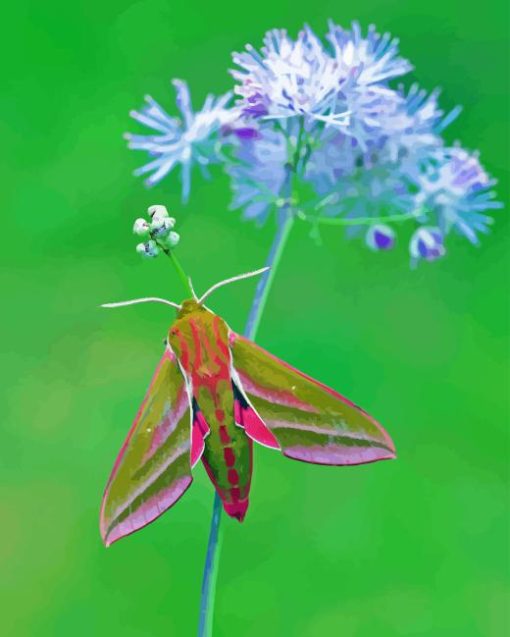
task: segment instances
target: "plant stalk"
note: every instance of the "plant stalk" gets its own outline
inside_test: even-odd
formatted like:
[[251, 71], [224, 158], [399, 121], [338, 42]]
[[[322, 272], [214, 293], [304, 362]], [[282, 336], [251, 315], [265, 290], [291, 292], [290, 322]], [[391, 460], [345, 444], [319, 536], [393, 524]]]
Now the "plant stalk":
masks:
[[408, 213], [397, 214], [379, 218], [369, 217], [348, 218], [328, 217], [322, 217], [310, 215], [306, 215], [302, 213], [297, 215], [299, 219], [316, 224], [338, 226], [372, 225], [376, 223], [399, 222], [418, 217], [416, 210]]
[[[220, 526], [222, 514], [222, 504], [221, 499], [216, 491], [214, 498], [211, 522], [202, 583], [199, 620], [198, 637], [211, 637], [214, 608], [214, 600], [221, 545], [221, 531]], [[253, 301], [243, 334], [248, 338], [254, 339], [256, 335], [271, 286], [294, 220], [292, 214], [287, 214], [285, 218], [280, 222], [265, 264], [272, 268], [263, 274], [258, 283]]]
[[170, 258], [175, 269], [184, 287], [191, 297], [193, 296], [189, 278], [186, 274], [182, 266], [172, 250], [164, 248], [163, 250], [166, 255]]
[[[265, 265], [271, 268], [263, 274], [259, 280], [244, 331], [244, 336], [252, 340], [255, 338], [270, 290], [293, 224], [295, 215], [291, 204], [294, 182], [297, 172], [301, 149], [302, 130], [301, 129], [292, 160], [287, 165], [287, 171], [281, 193], [286, 203], [282, 207], [277, 215], [278, 225]], [[211, 637], [214, 611], [214, 601], [221, 544], [221, 532], [222, 502], [216, 491], [214, 498], [212, 517], [202, 583], [199, 620], [198, 637]]]

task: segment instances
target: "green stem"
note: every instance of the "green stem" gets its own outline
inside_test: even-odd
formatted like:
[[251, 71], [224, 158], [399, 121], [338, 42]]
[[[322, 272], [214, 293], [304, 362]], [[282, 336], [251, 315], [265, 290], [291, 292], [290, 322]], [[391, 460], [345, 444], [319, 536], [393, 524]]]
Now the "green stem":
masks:
[[265, 264], [271, 268], [262, 275], [257, 286], [253, 302], [246, 325], [244, 335], [252, 340], [255, 338], [275, 275], [283, 254], [289, 235], [294, 223], [294, 215], [288, 210], [284, 219], [280, 223], [276, 233], [267, 259]]
[[347, 218], [327, 217], [322, 217], [310, 215], [298, 214], [298, 218], [302, 220], [317, 224], [339, 226], [371, 225], [375, 223], [398, 222], [417, 217], [416, 211], [413, 212], [387, 216], [378, 218], [372, 217]]
[[304, 126], [304, 122], [302, 118], [299, 124], [299, 128], [295, 147], [293, 160], [292, 165], [292, 172], [294, 176], [297, 172], [300, 158], [301, 158], [301, 152], [303, 140]]
[[222, 513], [222, 502], [220, 497], [215, 490], [208, 543], [202, 581], [198, 633], [198, 637], [210, 637], [212, 634], [212, 627], [214, 612], [214, 606], [222, 536], [220, 525]]
[[173, 250], [163, 248], [163, 250], [168, 257], [170, 258], [183, 285], [186, 290], [190, 295], [190, 297], [193, 297], [193, 292], [191, 286], [190, 281], [179, 261], [175, 255]]
[[[219, 495], [215, 492], [211, 523], [202, 583], [199, 622], [198, 637], [210, 637], [212, 633], [212, 626], [214, 610], [214, 599], [216, 587], [222, 535], [220, 527], [222, 512], [222, 503]], [[257, 287], [245, 328], [244, 334], [247, 338], [254, 339], [256, 335], [272, 283], [290, 233], [294, 220], [292, 214], [288, 211], [286, 217], [280, 222], [265, 265], [271, 267], [261, 278]]]

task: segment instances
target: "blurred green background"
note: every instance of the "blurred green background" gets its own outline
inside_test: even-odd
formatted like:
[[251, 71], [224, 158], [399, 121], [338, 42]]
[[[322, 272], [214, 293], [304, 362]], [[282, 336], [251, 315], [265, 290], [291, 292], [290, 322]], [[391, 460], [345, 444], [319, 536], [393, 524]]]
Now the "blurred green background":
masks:
[[[481, 151], [485, 167], [499, 179], [498, 195], [506, 202], [508, 190], [508, 10], [504, 1], [484, 3], [482, 10], [459, 0], [408, 1], [368, 0], [352, 3], [265, 0], [247, 5], [225, 1], [171, 2], [167, 0], [50, 2], [18, 0], [3, 7], [1, 44], [3, 65], [0, 129], [2, 153], [2, 375], [0, 572], [1, 635], [18, 637], [77, 636], [182, 637], [195, 634], [200, 585], [213, 491], [200, 466], [187, 497], [154, 525], [106, 550], [98, 537], [98, 507], [106, 478], [161, 353], [162, 341], [172, 315], [162, 306], [144, 306], [111, 312], [98, 309], [98, 303], [150, 294], [180, 299], [179, 283], [166, 261], [144, 262], [135, 254], [131, 224], [151, 203], [165, 203], [179, 219], [182, 242], [178, 252], [200, 291], [221, 278], [262, 265], [274, 230], [272, 222], [258, 230], [227, 210], [231, 195], [226, 178], [218, 171], [210, 184], [196, 177], [190, 205], [181, 207], [176, 177], [149, 191], [131, 173], [146, 157], [126, 150], [122, 132], [135, 128], [127, 114], [148, 92], [169, 108], [173, 102], [170, 77], [188, 79], [197, 105], [208, 91], [221, 92], [230, 88], [230, 52], [249, 42], [258, 45], [266, 28], [286, 27], [294, 34], [305, 21], [322, 33], [328, 16], [346, 26], [353, 18], [400, 36], [402, 53], [416, 65], [415, 77], [426, 87], [444, 86], [443, 106], [465, 105], [465, 111], [447, 135]], [[399, 461], [344, 469], [308, 466], [258, 448], [250, 510], [244, 525], [224, 519], [224, 541], [218, 585], [215, 637], [285, 637], [502, 636], [507, 634], [508, 554], [508, 211], [502, 210], [492, 233], [478, 250], [463, 241], [451, 241], [448, 259], [410, 271], [405, 240], [392, 254], [374, 255], [358, 242], [346, 242], [339, 230], [326, 233], [324, 247], [318, 248], [308, 239], [307, 228], [296, 226], [273, 288], [258, 338], [259, 344], [358, 401], [385, 424], [397, 443]], [[255, 284], [249, 282], [218, 291], [211, 304], [236, 330], [242, 330]]]

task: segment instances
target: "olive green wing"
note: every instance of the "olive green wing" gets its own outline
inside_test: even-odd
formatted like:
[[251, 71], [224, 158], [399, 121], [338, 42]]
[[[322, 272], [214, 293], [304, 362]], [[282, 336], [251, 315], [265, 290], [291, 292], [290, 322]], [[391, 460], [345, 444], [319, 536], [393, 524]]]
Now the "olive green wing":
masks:
[[180, 498], [192, 482], [191, 467], [191, 408], [186, 383], [173, 354], [169, 350], [165, 350], [139, 411], [116, 460], [103, 497], [100, 518], [100, 531], [104, 542], [107, 546], [145, 526], [157, 518]]
[[244, 337], [231, 332], [230, 341], [233, 363], [233, 382], [238, 391], [236, 402], [236, 421], [255, 440], [266, 446], [278, 448], [288, 457], [307, 462], [330, 465], [353, 465], [394, 458], [395, 450], [392, 440], [380, 424], [359, 407], [335, 391], [313, 379], [275, 357]]

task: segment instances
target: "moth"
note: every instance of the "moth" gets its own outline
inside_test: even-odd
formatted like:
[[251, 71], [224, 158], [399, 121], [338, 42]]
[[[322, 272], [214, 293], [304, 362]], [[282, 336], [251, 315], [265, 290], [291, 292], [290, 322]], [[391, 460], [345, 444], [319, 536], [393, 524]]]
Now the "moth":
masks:
[[201, 460], [227, 514], [240, 521], [244, 520], [248, 507], [253, 464], [253, 442], [278, 451], [289, 458], [322, 465], [357, 465], [395, 457], [395, 448], [388, 434], [371, 416], [340, 394], [282, 361], [246, 338], [232, 331], [224, 320], [205, 306], [204, 302], [218, 287], [265, 272], [266, 268], [218, 282], [199, 298], [193, 290], [193, 297], [179, 304], [153, 297], [109, 304], [102, 307], [116, 307], [149, 301], [165, 303], [177, 309], [177, 317], [169, 328], [165, 349], [137, 415], [117, 458], [105, 489], [100, 516], [100, 532], [107, 546], [149, 524], [177, 502], [192, 483], [192, 469]]

